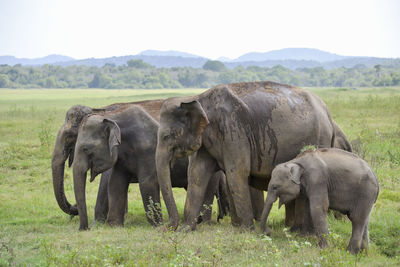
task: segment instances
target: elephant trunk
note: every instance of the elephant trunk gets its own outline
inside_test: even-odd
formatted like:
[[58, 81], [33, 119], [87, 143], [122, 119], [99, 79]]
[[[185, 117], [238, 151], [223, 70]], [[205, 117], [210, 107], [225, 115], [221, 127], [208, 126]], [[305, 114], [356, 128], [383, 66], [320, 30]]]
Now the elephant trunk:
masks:
[[169, 214], [170, 225], [175, 231], [178, 226], [179, 222], [179, 217], [176, 204], [173, 195], [170, 174], [170, 166], [172, 155], [168, 151], [164, 145], [159, 142], [157, 146], [156, 153], [156, 164], [158, 181], [160, 186], [163, 198]]
[[262, 214], [261, 219], [261, 229], [265, 234], [269, 235], [271, 231], [270, 229], [266, 227], [266, 223], [270, 212], [273, 204], [277, 199], [277, 195], [276, 194], [272, 192], [268, 192], [267, 197]]
[[74, 190], [80, 221], [80, 225], [79, 230], [88, 230], [88, 220], [86, 204], [86, 198], [85, 194], [86, 182], [87, 172], [89, 168], [89, 163], [88, 165], [87, 159], [79, 159], [79, 156], [78, 156], [73, 166], [73, 172]]
[[65, 195], [64, 186], [64, 170], [65, 162], [70, 155], [73, 149], [68, 150], [62, 140], [63, 127], [59, 132], [56, 141], [55, 147], [52, 156], [52, 173], [54, 193], [58, 204], [61, 209], [66, 213], [70, 215], [78, 215], [78, 211], [76, 207], [71, 205], [68, 201]]

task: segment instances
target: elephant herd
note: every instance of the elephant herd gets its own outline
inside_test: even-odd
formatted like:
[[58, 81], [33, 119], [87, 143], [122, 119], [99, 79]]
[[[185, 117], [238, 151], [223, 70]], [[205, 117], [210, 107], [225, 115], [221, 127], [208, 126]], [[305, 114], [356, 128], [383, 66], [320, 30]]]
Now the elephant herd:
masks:
[[[332, 119], [326, 106], [320, 98], [307, 91], [288, 85], [265, 81], [218, 85], [196, 96], [113, 104], [99, 109], [82, 106], [73, 106], [68, 110], [64, 124], [59, 130], [52, 158], [52, 171], [55, 196], [61, 209], [71, 215], [79, 215], [81, 230], [88, 229], [85, 189], [87, 173], [90, 169], [90, 182], [100, 173], [101, 179], [95, 209], [95, 221], [106, 221], [112, 225], [123, 225], [127, 206], [127, 195], [129, 183], [138, 183], [148, 221], [155, 226], [162, 222], [160, 199], [160, 188], [169, 216], [170, 226], [175, 230], [179, 225], [179, 216], [171, 187], [181, 187], [187, 190], [182, 230], [194, 230], [198, 222], [211, 219], [211, 212], [207, 208], [217, 196], [220, 219], [229, 211], [233, 225], [254, 229], [254, 219], [261, 220], [261, 227], [267, 235], [271, 232], [266, 223], [272, 205], [279, 196], [280, 205], [285, 204], [285, 224], [293, 230], [318, 235], [320, 247], [328, 245], [324, 237], [328, 232], [326, 217], [329, 208], [347, 215], [353, 224], [352, 236], [348, 248], [350, 252], [356, 253], [368, 247], [368, 218], [379, 191], [377, 180], [367, 163], [352, 153], [351, 145], [343, 132]], [[73, 169], [73, 180], [76, 205], [71, 205], [66, 198], [64, 191], [64, 167], [66, 160]], [[302, 148], [310, 145], [319, 149], [300, 153]], [[267, 199], [264, 204], [264, 190], [268, 190]]]

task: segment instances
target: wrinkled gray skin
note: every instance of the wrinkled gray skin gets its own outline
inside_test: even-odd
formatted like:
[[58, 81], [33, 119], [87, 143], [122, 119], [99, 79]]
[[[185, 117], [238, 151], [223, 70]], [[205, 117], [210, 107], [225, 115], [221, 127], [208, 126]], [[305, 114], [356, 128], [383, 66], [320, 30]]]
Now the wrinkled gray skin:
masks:
[[[52, 157], [52, 172], [54, 192], [58, 204], [63, 211], [71, 215], [78, 215], [78, 211], [76, 207], [71, 205], [65, 197], [64, 184], [64, 168], [66, 160], [69, 159], [69, 166], [71, 166], [74, 159], [74, 149], [78, 133], [79, 126], [84, 117], [90, 114], [102, 114], [120, 109], [131, 104], [129, 103], [117, 103], [99, 109], [95, 109], [85, 106], [77, 105], [70, 108], [66, 115], [65, 122], [59, 129]], [[159, 111], [163, 100], [153, 100], [147, 101], [135, 102], [134, 104], [139, 105], [145, 109], [153, 118], [158, 119]], [[95, 218], [101, 220], [104, 215], [105, 208], [108, 210], [107, 206], [101, 205], [98, 203], [108, 203], [108, 199], [104, 198], [108, 195], [105, 187], [101, 187], [99, 191], [107, 194], [102, 195], [96, 204]], [[106, 172], [101, 175], [106, 184], [110, 176], [110, 172]]]
[[[179, 219], [170, 183], [170, 163], [177, 158], [189, 156], [188, 189], [184, 212], [185, 222], [184, 229], [195, 229], [195, 218], [199, 213], [202, 199], [211, 176], [217, 170], [224, 170], [233, 202], [232, 213], [236, 212], [240, 225], [251, 228], [255, 225], [249, 184], [258, 189], [266, 191], [273, 167], [280, 163], [293, 159], [305, 144], [321, 147], [332, 147], [334, 143], [334, 128], [327, 108], [320, 98], [299, 88], [271, 82], [252, 82], [218, 85], [197, 96], [181, 98], [170, 98], [163, 103], [160, 113], [160, 124], [156, 157], [157, 172], [160, 186], [169, 215], [171, 225], [176, 229]], [[286, 219], [295, 217], [293, 203], [286, 205]]]
[[308, 209], [306, 213], [305, 221], [311, 219], [321, 247], [327, 247], [325, 236], [328, 234], [327, 215], [328, 208], [346, 214], [352, 223], [352, 235], [347, 249], [352, 253], [357, 253], [368, 248], [369, 243], [368, 230], [369, 215], [378, 195], [379, 189], [377, 178], [366, 162], [354, 154], [334, 148], [304, 152], [296, 158], [290, 161], [276, 166], [272, 173], [272, 177], [268, 187], [268, 193], [261, 221], [262, 229], [265, 233], [270, 234], [270, 228], [266, 229], [266, 222], [273, 204], [279, 196], [279, 207], [293, 199], [301, 197], [307, 202]]
[[[149, 215], [150, 198], [155, 204], [160, 202], [155, 171], [152, 167], [152, 151], [154, 156], [155, 145], [152, 139], [156, 138], [157, 122], [138, 106], [131, 105], [122, 111], [107, 113], [107, 116], [101, 115], [91, 115], [83, 119], [80, 127], [75, 148], [75, 157], [73, 165], [74, 189], [80, 221], [80, 230], [88, 229], [88, 221], [86, 211], [86, 200], [85, 196], [86, 174], [89, 169], [91, 170], [91, 182], [100, 173], [113, 168], [108, 184], [108, 201], [109, 211], [107, 221], [113, 225], [123, 225], [127, 196], [127, 190], [130, 182], [138, 182], [140, 189], [146, 214]], [[152, 218], [147, 217], [151, 223], [156, 224], [161, 221], [161, 215], [158, 209], [154, 209]]]

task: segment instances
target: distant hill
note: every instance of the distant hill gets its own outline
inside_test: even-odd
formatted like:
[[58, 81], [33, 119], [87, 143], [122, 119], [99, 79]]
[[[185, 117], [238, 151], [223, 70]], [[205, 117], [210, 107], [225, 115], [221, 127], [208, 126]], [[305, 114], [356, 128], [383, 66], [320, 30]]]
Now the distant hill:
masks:
[[5, 64], [10, 65], [12, 66], [17, 64], [26, 65], [35, 65], [54, 64], [60, 62], [70, 61], [75, 60], [71, 57], [60, 55], [52, 54], [54, 55], [50, 55], [40, 58], [36, 58], [32, 59], [26, 58], [17, 58], [13, 56], [0, 56], [0, 64]]
[[186, 67], [201, 68], [208, 59], [199, 57], [192, 57], [170, 56], [154, 56], [138, 55], [133, 56], [127, 56], [104, 58], [99, 59], [93, 58], [78, 60], [57, 63], [57, 65], [65, 66], [78, 65], [82, 65], [102, 67], [106, 64], [114, 64], [118, 66], [126, 64], [127, 61], [140, 59], [158, 68], [167, 67], [165, 68], [176, 67]]
[[310, 48], [284, 48], [286, 49], [275, 50], [267, 52], [255, 52], [247, 53], [231, 61], [236, 62], [261, 61], [274, 60], [303, 60], [323, 62], [340, 60], [346, 58], [346, 56], [343, 56], [316, 49]]
[[[253, 52], [245, 54], [235, 59], [231, 60], [227, 58], [221, 57], [218, 60], [222, 61], [228, 68], [234, 68], [238, 66], [249, 67], [249, 66], [270, 67], [280, 65], [289, 69], [321, 67], [328, 69], [343, 67], [351, 68], [358, 65], [362, 66], [369, 67], [379, 64], [390, 64], [393, 59], [387, 58], [365, 57], [357, 57], [343, 56], [316, 49], [308, 48], [286, 48], [284, 49], [271, 51], [263, 53], [261, 52]], [[70, 57], [59, 55], [52, 55], [42, 58], [32, 59], [16, 58], [12, 56], [0, 56], [0, 64], [4, 64], [13, 65], [17, 64], [26, 65], [36, 65], [51, 64], [63, 66], [82, 65], [102, 67], [106, 64], [113, 64], [117, 66], [123, 65], [132, 59], [140, 59], [158, 68], [184, 67], [201, 68], [208, 59], [197, 55], [172, 50], [168, 51], [146, 50], [136, 55], [132, 55], [103, 58], [91, 58], [76, 60]]]
[[325, 62], [321, 62], [310, 60], [276, 60], [256, 61], [234, 62], [223, 62], [229, 68], [234, 68], [238, 66], [247, 67], [251, 66], [266, 67], [273, 67], [279, 65], [289, 69], [308, 68], [322, 67], [325, 69], [331, 69], [343, 67], [347, 68], [351, 68], [356, 66], [365, 67], [372, 67], [378, 64], [389, 65], [397, 59], [384, 58], [362, 57], [351, 57], [340, 60]]
[[140, 56], [167, 56], [176, 57], [195, 58], [201, 58], [200, 56], [184, 52], [177, 51], [171, 50], [167, 51], [151, 50], [145, 50], [138, 54]]

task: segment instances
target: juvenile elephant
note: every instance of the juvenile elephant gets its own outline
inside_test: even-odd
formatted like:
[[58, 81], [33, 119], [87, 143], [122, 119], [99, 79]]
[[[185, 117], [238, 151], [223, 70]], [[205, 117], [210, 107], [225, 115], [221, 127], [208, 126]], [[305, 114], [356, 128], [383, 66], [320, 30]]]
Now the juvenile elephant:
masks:
[[261, 221], [262, 230], [266, 233], [270, 234], [270, 229], [266, 229], [266, 222], [273, 204], [279, 196], [279, 207], [284, 204], [302, 195], [307, 204], [306, 220], [311, 219], [321, 247], [327, 247], [327, 242], [324, 236], [328, 234], [327, 215], [328, 208], [336, 210], [347, 215], [352, 223], [352, 235], [347, 249], [354, 254], [362, 250], [367, 249], [369, 244], [368, 229], [369, 215], [378, 195], [379, 189], [377, 178], [366, 162], [354, 154], [336, 148], [312, 150], [307, 151], [290, 161], [280, 164], [274, 168], [268, 188], [268, 193]]
[[[77, 208], [69, 203], [65, 195], [64, 186], [64, 169], [66, 160], [69, 159], [68, 167], [71, 167], [74, 157], [75, 145], [78, 134], [78, 130], [81, 122], [85, 117], [91, 114], [106, 114], [109, 112], [117, 112], [132, 104], [138, 105], [145, 109], [147, 113], [151, 115], [154, 119], [158, 120], [159, 113], [163, 100], [151, 100], [147, 101], [143, 101], [130, 103], [118, 103], [107, 106], [103, 108], [91, 108], [86, 106], [78, 105], [72, 106], [67, 112], [65, 122], [60, 128], [58, 132], [52, 157], [52, 172], [54, 192], [59, 207], [66, 213], [70, 215], [78, 215], [78, 211]], [[102, 181], [104, 181], [99, 188], [99, 195], [96, 203], [95, 216], [95, 220], [104, 220], [105, 213], [106, 215], [108, 211], [107, 186], [106, 188], [110, 175], [109, 171], [102, 174]]]
[[[156, 156], [157, 172], [160, 186], [169, 215], [171, 225], [177, 228], [179, 219], [170, 183], [170, 163], [177, 158], [189, 156], [188, 189], [185, 207], [185, 228], [195, 229], [195, 218], [199, 213], [202, 199], [211, 176], [217, 170], [225, 171], [228, 187], [232, 195], [233, 205], [230, 209], [237, 214], [242, 226], [253, 228], [253, 214], [249, 184], [261, 190], [267, 189], [272, 169], [278, 164], [294, 158], [304, 145], [315, 145], [319, 147], [332, 147], [334, 143], [334, 126], [326, 106], [320, 98], [308, 92], [292, 86], [267, 81], [259, 82], [238, 83], [218, 85], [197, 96], [171, 98], [166, 100], [161, 107]], [[293, 202], [286, 205], [286, 218], [294, 216]]]

